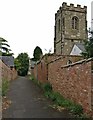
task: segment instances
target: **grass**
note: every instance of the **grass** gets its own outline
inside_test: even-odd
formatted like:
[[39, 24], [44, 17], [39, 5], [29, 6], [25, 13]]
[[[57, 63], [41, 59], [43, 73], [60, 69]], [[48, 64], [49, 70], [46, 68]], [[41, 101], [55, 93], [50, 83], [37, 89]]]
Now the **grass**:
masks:
[[45, 96], [48, 98], [50, 98], [53, 102], [54, 100], [54, 102], [56, 106], [60, 106], [64, 107], [72, 113], [76, 115], [79, 114], [77, 115], [83, 114], [83, 110], [81, 105], [76, 104], [73, 102], [69, 100], [64, 98], [63, 96], [56, 92], [50, 91], [52, 92], [49, 91], [47, 92], [45, 92]]
[[40, 87], [42, 86], [40, 82], [38, 82], [40, 81], [36, 79], [32, 76], [31, 76], [28, 78], [34, 82], [34, 83]]
[[9, 81], [4, 79], [2, 81], [2, 96], [5, 96], [8, 90], [9, 85]]
[[54, 103], [56, 107], [54, 108], [57, 108], [59, 106], [63, 107], [70, 111], [72, 113], [78, 118], [81, 120], [85, 119], [86, 118], [88, 117], [84, 114], [83, 113], [83, 109], [81, 105], [75, 103], [68, 99], [66, 99], [61, 95], [59, 94], [61, 93], [55, 92], [52, 90], [52, 85], [49, 83], [42, 84], [37, 80], [34, 79], [34, 77], [30, 77], [30, 79], [36, 84], [40, 86], [38, 87], [40, 87], [44, 90], [44, 94], [46, 97], [47, 98], [51, 99]]
[[42, 84], [42, 89], [43, 87], [44, 92], [51, 92], [52, 90], [52, 85], [49, 83], [45, 83], [47, 84]]

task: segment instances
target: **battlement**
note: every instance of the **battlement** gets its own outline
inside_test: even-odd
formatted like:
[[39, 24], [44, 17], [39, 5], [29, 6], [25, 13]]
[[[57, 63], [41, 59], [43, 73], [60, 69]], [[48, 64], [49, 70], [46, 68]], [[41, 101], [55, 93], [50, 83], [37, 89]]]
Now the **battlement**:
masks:
[[73, 8], [71, 7], [75, 8], [79, 9], [77, 8], [85, 10], [87, 7], [88, 6], [81, 7], [81, 5], [77, 4], [76, 8], [74, 5], [75, 4], [70, 3], [70, 6], [66, 4], [68, 3], [64, 2], [62, 4], [63, 9], [64, 8]]
[[80, 7], [82, 6], [78, 4], [76, 5], [78, 6], [74, 6], [74, 4], [70, 3], [70, 5], [66, 5], [68, 4], [65, 2], [64, 3], [63, 1], [62, 6], [59, 7], [59, 9], [55, 15], [56, 18], [62, 11], [73, 11], [85, 13], [87, 12], [87, 6]]

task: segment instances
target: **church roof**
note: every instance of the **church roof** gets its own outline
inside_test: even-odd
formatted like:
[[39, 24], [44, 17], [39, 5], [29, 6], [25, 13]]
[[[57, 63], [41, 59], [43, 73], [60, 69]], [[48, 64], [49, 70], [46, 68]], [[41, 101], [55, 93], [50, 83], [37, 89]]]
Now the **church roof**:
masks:
[[85, 48], [83, 43], [75, 43], [75, 44], [83, 53], [85, 50]]

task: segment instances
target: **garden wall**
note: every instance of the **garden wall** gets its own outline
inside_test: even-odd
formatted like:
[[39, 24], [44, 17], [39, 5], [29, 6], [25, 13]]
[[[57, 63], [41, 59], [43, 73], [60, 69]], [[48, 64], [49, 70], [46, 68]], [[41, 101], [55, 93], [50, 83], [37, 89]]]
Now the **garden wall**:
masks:
[[91, 95], [92, 101], [92, 116], [93, 114], [93, 60], [92, 62], [92, 79], [91, 77], [92, 81], [91, 83], [92, 91], [92, 97]]
[[58, 67], [59, 64], [59, 66], [62, 65], [68, 64], [67, 63], [69, 60], [73, 62], [75, 62], [82, 59], [82, 57], [80, 56], [75, 56], [63, 55], [59, 55], [51, 54], [53, 55], [49, 54], [51, 55], [46, 55], [42, 57], [40, 61], [38, 62], [37, 63], [34, 67], [35, 68], [31, 70], [32, 75], [38, 80], [43, 83], [49, 82], [48, 81], [48, 63], [50, 63], [54, 61], [59, 61], [57, 62], [56, 62]]
[[0, 60], [0, 79], [13, 80], [17, 77], [17, 72], [14, 68], [12, 69], [11, 69], [7, 66]]
[[93, 101], [93, 76], [92, 69], [91, 69], [93, 64], [93, 60], [89, 59], [90, 60], [85, 60], [79, 61], [75, 63], [73, 63], [69, 65], [62, 65], [62, 63], [60, 59], [58, 60], [53, 61], [48, 64], [48, 80], [52, 85], [54, 91], [58, 92], [66, 98], [71, 100], [82, 105], [83, 108], [85, 113], [90, 114], [92, 114], [93, 116], [93, 105], [92, 107]]

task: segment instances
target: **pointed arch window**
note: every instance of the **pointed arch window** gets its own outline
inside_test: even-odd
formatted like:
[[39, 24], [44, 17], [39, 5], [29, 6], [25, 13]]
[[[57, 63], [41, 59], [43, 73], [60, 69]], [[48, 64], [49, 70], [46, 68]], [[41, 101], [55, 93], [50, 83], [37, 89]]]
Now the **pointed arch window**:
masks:
[[58, 25], [58, 31], [60, 31], [60, 28], [61, 22], [59, 18]]
[[62, 21], [63, 27], [65, 27], [65, 18], [63, 18]]
[[72, 29], [79, 29], [79, 20], [75, 15], [72, 19]]

